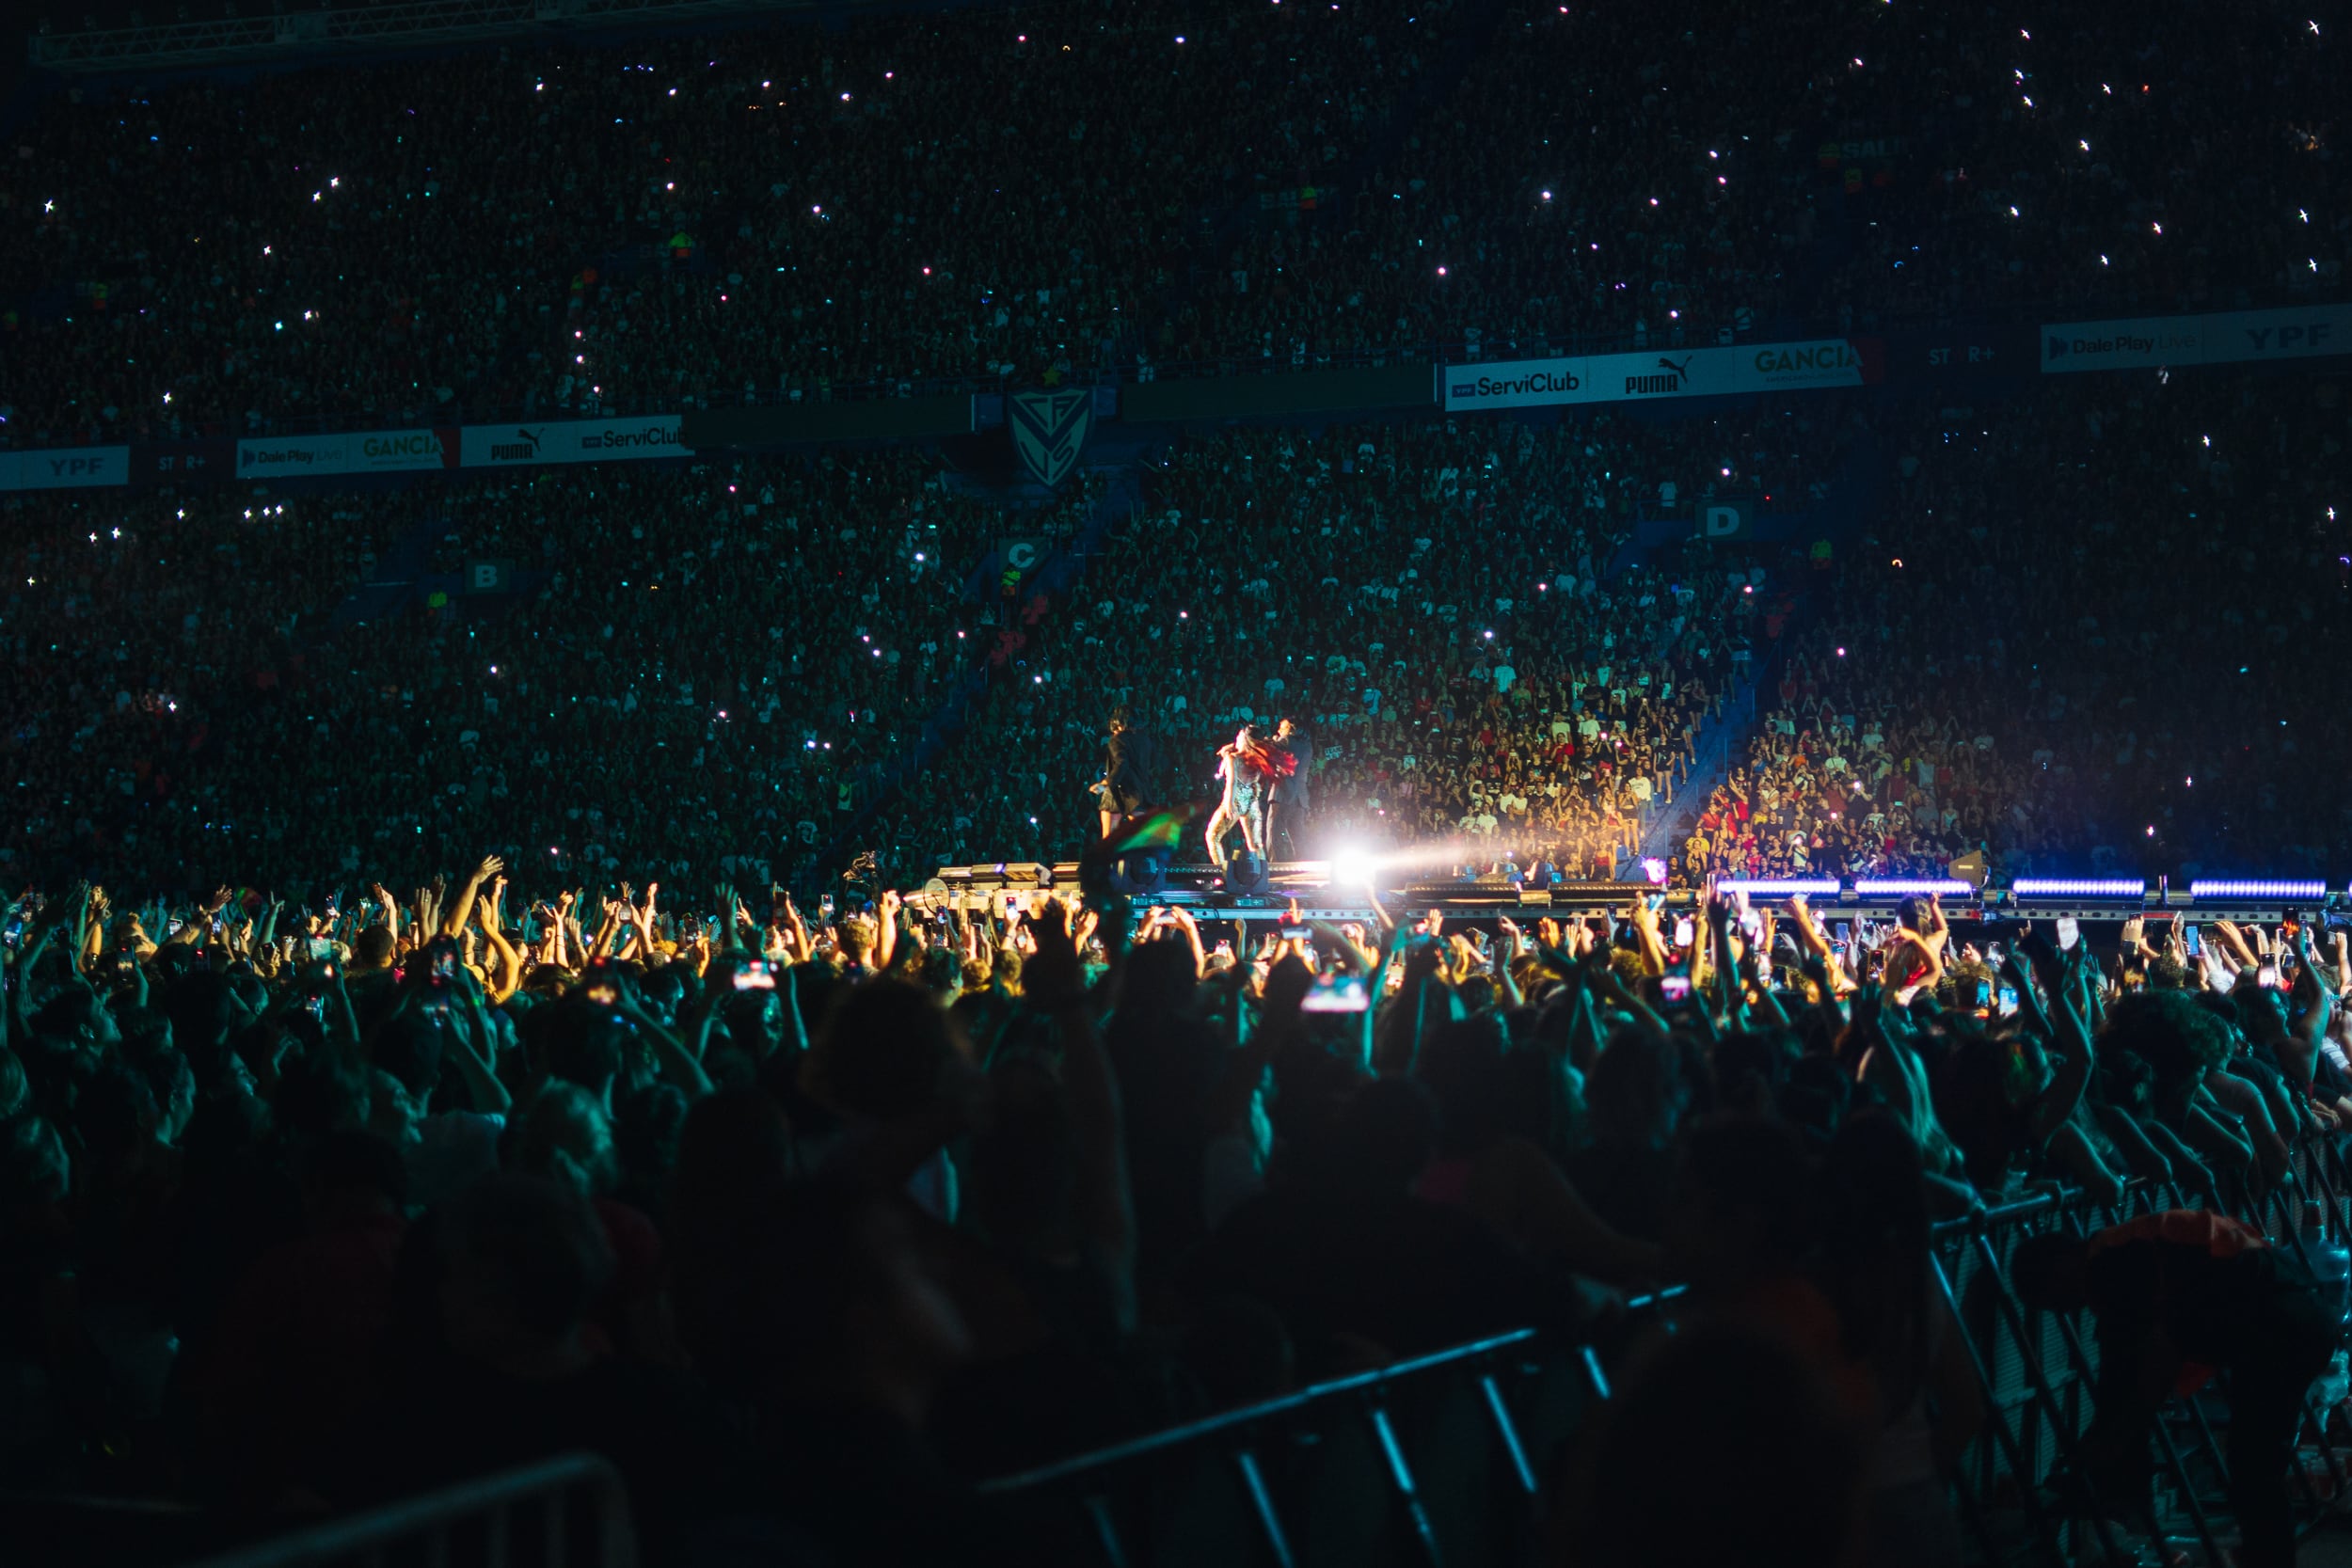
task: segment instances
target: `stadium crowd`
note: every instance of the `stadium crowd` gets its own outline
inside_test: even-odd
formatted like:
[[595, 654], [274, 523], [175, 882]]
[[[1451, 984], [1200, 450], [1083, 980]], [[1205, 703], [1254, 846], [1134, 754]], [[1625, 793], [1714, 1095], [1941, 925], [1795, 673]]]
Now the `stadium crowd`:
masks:
[[1669, 799], [1693, 760], [1693, 736], [1749, 669], [1785, 591], [1757, 562], [1780, 551], [1702, 545], [1620, 562], [1640, 517], [1683, 517], [1714, 494], [1757, 495], [1792, 511], [1820, 499], [1839, 473], [1855, 416], [1833, 403], [1657, 425], [1602, 413], [1584, 420], [1234, 431], [1189, 442], [1172, 454], [1145, 500], [1073, 592], [1051, 651], [1026, 659], [978, 702], [959, 752], [978, 775], [1018, 782], [1002, 792], [970, 792], [961, 769], [934, 769], [911, 784], [901, 823], [880, 841], [939, 846], [939, 863], [1074, 857], [1094, 811], [1104, 715], [1120, 705], [1158, 741], [1160, 804], [1206, 807], [1218, 749], [1246, 722], [1269, 733], [1285, 717], [1310, 736], [1308, 812], [1273, 849], [1283, 860], [1343, 841], [1374, 847], [1455, 836], [1545, 855], [1560, 865], [1613, 865], [1651, 805]]
[[1304, 363], [1437, 345], [1469, 357], [1538, 356], [1596, 340], [1673, 347], [2031, 311], [2154, 312], [2281, 304], [2337, 292], [2352, 217], [2329, 201], [2333, 40], [2291, 9], [2238, 13], [2225, 29], [2134, 6], [1983, 8], [1730, 6], [1629, 8], [1542, 3], [1510, 6], [1455, 87], [1353, 185], [1254, 230], [1229, 258], [1229, 356]]
[[1744, 768], [1728, 780], [1686, 854], [1690, 871], [1939, 874], [1963, 853], [1983, 852], [2006, 874], [2106, 871], [2227, 876], [2249, 864], [2319, 875], [2352, 857], [2352, 814], [2328, 789], [2345, 759], [2336, 727], [2323, 722], [2332, 673], [2346, 654], [2341, 605], [2352, 583], [2328, 463], [2352, 437], [2340, 386], [2331, 382], [2214, 372], [2199, 376], [2072, 379], [1981, 408], [1922, 409], [1891, 443], [1893, 497], [1875, 538], [1843, 554], [1815, 622], [1797, 635]]
[[[830, 395], [834, 385], [933, 377], [1062, 377], [1145, 337], [1194, 237], [1264, 179], [1294, 185], [1363, 143], [1390, 101], [1443, 47], [1454, 0], [1359, 8], [1062, 4], [1020, 10], [977, 8], [595, 49], [473, 51], [430, 70], [304, 71], [231, 88], [202, 82], [54, 103], [20, 134], [0, 171], [0, 323], [17, 346], [0, 371], [7, 439], [287, 428], [296, 420], [448, 420], [454, 411], [642, 410]], [[218, 166], [220, 179], [185, 180], [173, 169]]]
[[[1804, 873], [2336, 870], [2352, 862], [2335, 695], [2352, 569], [2334, 495], [2347, 417], [2337, 379], [2197, 370], [1883, 397], [1181, 432], [1109, 525], [1101, 473], [1024, 513], [907, 447], [335, 484], [205, 483], [0, 498], [0, 1491], [168, 1499], [250, 1534], [584, 1446], [621, 1470], [652, 1561], [726, 1567], [1079, 1560], [1061, 1524], [977, 1494], [976, 1481], [1505, 1328], [1589, 1331], [1649, 1286], [1688, 1286], [1549, 1487], [1568, 1561], [1698, 1563], [1746, 1539], [1793, 1562], [1958, 1563], [1950, 1482], [1988, 1415], [1928, 1264], [1929, 1223], [2052, 1187], [2234, 1209], [2283, 1190], [2296, 1148], [2352, 1130], [2352, 960], [2316, 930], [2126, 925], [2111, 946], [2010, 927], [1956, 934], [1931, 901], [1842, 935], [1809, 910], [1713, 898], [1712, 879]], [[1821, 8], [1049, 2], [59, 95], [0, 141], [0, 447], [840, 397], [951, 378], [1016, 387], [1446, 351], [1470, 357], [2042, 311], [2268, 305], [2341, 288], [2333, 32], [2278, 9]], [[1458, 931], [1435, 911], [1254, 935], [1109, 897], [940, 900], [913, 893], [939, 863], [1077, 858], [1113, 708], [1154, 738], [1158, 800], [1200, 829], [1218, 748], [1287, 718], [1303, 765], [1274, 856], [1422, 846], [1617, 876], [1663, 808], [1692, 809], [1677, 876], [1708, 896], [1684, 939], [1647, 896], [1602, 917]], [[2303, 1389], [2320, 1296], [2284, 1248], [2201, 1221], [2041, 1250], [2019, 1290], [2098, 1313], [2112, 1365], [2229, 1365], [2233, 1397]], [[2232, 1501], [2247, 1568], [2280, 1565], [2291, 1429], [2249, 1404], [2233, 1417]], [[2103, 1382], [2086, 1484], [2122, 1514], [2146, 1488], [2152, 1415]], [[1803, 519], [1795, 538], [1656, 544], [1713, 498]], [[1003, 570], [1012, 535], [1097, 546], [1055, 599]], [[2205, 1316], [2151, 1326], [2152, 1275], [2197, 1281]], [[1722, 780], [1689, 797], [1704, 735], [1737, 736]], [[1694, 1433], [1743, 1461], [1689, 1485]], [[1853, 493], [1877, 497], [1858, 536], [1820, 537]]]
[[[61, 492], [0, 502], [11, 528], [0, 631], [24, 675], [1, 700], [16, 808], [0, 837], [0, 865], [11, 879], [143, 877], [167, 864], [192, 888], [227, 878], [321, 901], [366, 867], [405, 881], [431, 867], [421, 841], [459, 832], [568, 875], [743, 877], [759, 887], [798, 873], [998, 636], [996, 585], [970, 583], [995, 545], [1003, 508], [953, 488], [918, 454], [896, 450], [795, 461], [541, 470], [437, 485], [327, 495], [210, 486], [93, 499]], [[501, 561], [516, 573], [515, 593], [475, 601], [462, 594], [463, 566]], [[1091, 504], [1083, 483], [1023, 525], [1050, 531]]]
[[1037, 385], [1208, 362], [1280, 368], [1397, 353], [1547, 354], [1573, 342], [1712, 343], [1764, 329], [1807, 335], [1997, 312], [2208, 309], [2332, 293], [2352, 219], [2329, 202], [2333, 39], [2291, 10], [2236, 11], [2217, 27], [2141, 8], [1828, 10], [1637, 8], [1389, 1], [1221, 7], [1060, 3], [1012, 13], [986, 7], [592, 48], [470, 52], [437, 63], [72, 91], [11, 134], [0, 197], [0, 445], [631, 410], [826, 397], [945, 378]]
[[[970, 1491], [973, 1480], [1500, 1328], [1590, 1325], [1614, 1290], [1682, 1280], [1685, 1334], [1733, 1336], [1756, 1375], [1785, 1379], [1820, 1451], [1773, 1468], [1741, 1530], [1808, 1527], [1883, 1562], [1958, 1561], [1947, 1481], [1981, 1413], [1946, 1309], [1922, 1291], [1930, 1220], [2058, 1180], [2111, 1204], [2133, 1177], [2219, 1202], [2280, 1178], [2290, 1142], [2352, 1116], [2342, 941], [2215, 926], [2200, 956], [2135, 921], [2110, 953], [2023, 933], [2010, 950], [1960, 943], [1932, 902], [1836, 939], [1801, 900], [1777, 911], [1715, 898], [1683, 939], [1645, 897], [1615, 915], [1463, 934], [1434, 913], [1242, 940], [1176, 911], [1048, 897], [809, 910], [756, 889], [543, 885], [494, 857], [399, 897], [379, 886], [338, 911], [214, 895], [188, 905], [94, 888], [11, 901], [0, 1087], [0, 1338], [9, 1483], [171, 1494], [258, 1529], [583, 1445], [615, 1461], [659, 1561], [1057, 1561], [1072, 1544]], [[2284, 1449], [2239, 1463], [2233, 1490], [2251, 1562], [2278, 1563]], [[1635, 1528], [1612, 1497], [1568, 1487], [1587, 1541]], [[1301, 1008], [1321, 975], [1355, 974], [1372, 1004], [1357, 1012]], [[1614, 1422], [1643, 1409], [1638, 1371]]]

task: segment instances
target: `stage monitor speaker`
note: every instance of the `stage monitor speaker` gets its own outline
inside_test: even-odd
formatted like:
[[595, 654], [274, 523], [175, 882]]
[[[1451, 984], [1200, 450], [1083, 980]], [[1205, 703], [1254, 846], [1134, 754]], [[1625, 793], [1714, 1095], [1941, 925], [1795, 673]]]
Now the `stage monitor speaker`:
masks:
[[1129, 897], [1154, 896], [1164, 892], [1171, 855], [1164, 847], [1128, 851], [1117, 859], [1110, 871], [1109, 883], [1113, 891]]
[[1251, 897], [1267, 895], [1270, 886], [1267, 864], [1263, 856], [1246, 850], [1234, 856], [1228, 863], [1225, 877], [1226, 892], [1229, 895]]

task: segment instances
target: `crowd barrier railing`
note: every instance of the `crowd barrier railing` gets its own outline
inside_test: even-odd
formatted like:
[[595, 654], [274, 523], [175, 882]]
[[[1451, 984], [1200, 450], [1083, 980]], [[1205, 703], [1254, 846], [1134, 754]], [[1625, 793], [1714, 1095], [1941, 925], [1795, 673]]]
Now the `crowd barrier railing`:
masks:
[[[1279, 1568], [1392, 1560], [1458, 1563], [1521, 1560], [1534, 1528], [1548, 1464], [1592, 1402], [1608, 1397], [1608, 1378], [1597, 1349], [1528, 1328], [1322, 1384], [989, 1483], [982, 1490], [1023, 1507], [1069, 1509], [1078, 1518], [1106, 1568], [1262, 1561]], [[1631, 1313], [1647, 1313], [1677, 1291], [1629, 1302]]]
[[[1026, 1513], [1057, 1512], [1083, 1533], [1102, 1568], [1257, 1562], [1286, 1568], [1409, 1560], [1457, 1565], [1522, 1563], [1535, 1544], [1547, 1487], [1581, 1425], [1613, 1395], [1610, 1355], [1634, 1338], [1625, 1327], [1672, 1307], [1679, 1288], [1632, 1299], [1609, 1334], [1581, 1338], [1523, 1328], [1331, 1381], [983, 1483], [979, 1490]], [[2229, 1179], [2216, 1200], [2181, 1183], [2133, 1180], [2112, 1202], [2055, 1189], [1936, 1225], [1930, 1252], [1933, 1286], [1957, 1326], [1987, 1418], [1951, 1488], [1957, 1513], [1986, 1564], [2131, 1561], [2125, 1531], [2142, 1532], [2170, 1558], [2193, 1544], [2209, 1565], [2226, 1562], [2228, 1465], [2207, 1395], [2172, 1400], [2154, 1432], [2154, 1460], [2164, 1489], [2153, 1498], [2101, 1497], [2079, 1460], [2099, 1370], [2090, 1317], [2035, 1309], [2015, 1292], [2010, 1266], [2022, 1240], [2058, 1228], [2074, 1235], [2167, 1209], [2214, 1206], [2257, 1227], [2276, 1245], [2309, 1256], [2305, 1213], [2315, 1203], [2338, 1237], [2351, 1219], [2352, 1170], [2335, 1141], [2312, 1134], [2294, 1144], [2284, 1175], [2258, 1188]], [[477, 1560], [491, 1568], [594, 1562], [599, 1568], [634, 1568], [638, 1551], [620, 1478], [601, 1459], [576, 1454], [246, 1546], [200, 1568], [298, 1568], [322, 1563]], [[2295, 1474], [2303, 1528], [2328, 1515], [2347, 1491], [2343, 1412], [2306, 1397]]]
[[575, 1453], [456, 1485], [248, 1544], [200, 1563], [196, 1568], [300, 1568], [341, 1563], [367, 1563], [372, 1568], [465, 1562], [498, 1568], [636, 1568], [639, 1559], [630, 1507], [621, 1478], [609, 1463], [592, 1454]]
[[[1580, 1423], [1613, 1394], [1608, 1348], [1524, 1329], [1307, 1389], [987, 1483], [982, 1490], [1025, 1507], [1060, 1511], [1084, 1529], [1104, 1568], [1258, 1561], [1282, 1567], [1382, 1560], [1501, 1564], [1520, 1560], [1539, 1515], [1543, 1493]], [[2153, 1446], [2161, 1501], [2099, 1497], [2077, 1459], [2093, 1414], [2098, 1362], [2090, 1318], [2033, 1308], [2010, 1284], [2010, 1259], [2025, 1237], [2060, 1228], [2077, 1236], [2150, 1212], [2206, 1206], [2205, 1196], [2180, 1184], [2134, 1180], [2110, 1203], [2070, 1190], [2051, 1190], [1937, 1225], [1931, 1248], [1932, 1284], [1957, 1324], [1987, 1418], [1952, 1486], [1956, 1513], [1986, 1563], [2129, 1561], [2127, 1532], [2225, 1562], [2228, 1469], [2207, 1399], [2182, 1398], [2168, 1406]], [[2217, 1207], [2259, 1227], [2277, 1246], [2305, 1250], [2303, 1205], [2318, 1202], [2341, 1236], [2352, 1190], [2343, 1153], [2316, 1135], [2296, 1145], [2286, 1176], [2257, 1193], [2231, 1181]], [[2297, 1495], [2306, 1528], [2348, 1492], [2343, 1449], [2352, 1434], [2335, 1410], [2306, 1400]], [[1672, 1290], [1634, 1304], [1650, 1311], [1680, 1293]]]

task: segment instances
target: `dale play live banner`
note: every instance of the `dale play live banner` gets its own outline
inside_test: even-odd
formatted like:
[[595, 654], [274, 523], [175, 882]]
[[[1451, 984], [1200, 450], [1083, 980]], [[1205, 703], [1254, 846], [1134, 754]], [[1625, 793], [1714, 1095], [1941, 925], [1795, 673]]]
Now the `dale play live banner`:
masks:
[[1449, 412], [1573, 404], [1747, 394], [1767, 391], [1865, 385], [1881, 379], [1880, 344], [1874, 340], [1832, 339], [1747, 346], [1695, 348], [1439, 367], [1441, 404]]
[[2272, 309], [2052, 325], [2043, 326], [2041, 369], [2046, 373], [2262, 361], [2352, 354], [2352, 305], [2333, 304]]

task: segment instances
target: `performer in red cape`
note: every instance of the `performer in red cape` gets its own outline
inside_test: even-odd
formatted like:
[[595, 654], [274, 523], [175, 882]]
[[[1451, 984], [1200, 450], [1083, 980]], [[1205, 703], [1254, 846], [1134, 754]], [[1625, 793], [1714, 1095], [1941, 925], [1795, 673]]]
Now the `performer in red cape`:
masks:
[[1221, 871], [1225, 868], [1224, 839], [1236, 825], [1242, 830], [1248, 852], [1263, 855], [1258, 828], [1261, 799], [1273, 781], [1284, 775], [1295, 765], [1287, 753], [1263, 745], [1253, 726], [1244, 725], [1232, 743], [1219, 749], [1217, 774], [1223, 784], [1222, 798], [1208, 825], [1207, 841], [1211, 861]]

